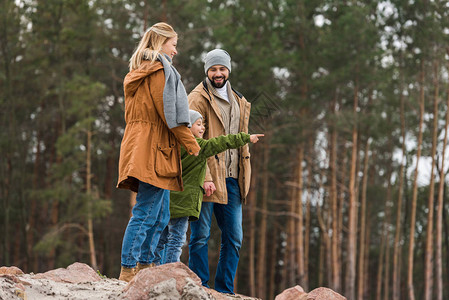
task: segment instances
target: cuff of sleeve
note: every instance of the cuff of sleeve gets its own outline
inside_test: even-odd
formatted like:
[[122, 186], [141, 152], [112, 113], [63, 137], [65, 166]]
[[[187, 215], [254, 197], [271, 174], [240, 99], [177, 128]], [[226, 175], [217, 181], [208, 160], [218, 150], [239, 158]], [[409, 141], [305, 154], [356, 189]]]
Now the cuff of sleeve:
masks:
[[191, 149], [190, 147], [188, 151], [191, 156], [192, 154], [200, 151], [201, 149], [198, 145], [194, 145]]

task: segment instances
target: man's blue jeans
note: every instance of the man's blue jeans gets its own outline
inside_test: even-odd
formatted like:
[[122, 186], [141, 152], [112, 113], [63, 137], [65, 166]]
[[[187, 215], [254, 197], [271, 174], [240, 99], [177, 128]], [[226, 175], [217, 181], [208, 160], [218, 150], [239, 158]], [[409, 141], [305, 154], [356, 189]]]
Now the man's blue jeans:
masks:
[[208, 260], [208, 241], [210, 237], [210, 230], [212, 217], [212, 213], [214, 214], [221, 232], [221, 249], [215, 279], [215, 290], [224, 293], [234, 293], [234, 280], [237, 269], [239, 258], [239, 251], [241, 247], [243, 238], [242, 221], [242, 207], [239, 188], [237, 179], [232, 178], [226, 178], [226, 186], [228, 194], [228, 205], [207, 202], [203, 202], [200, 215], [199, 220], [190, 223], [191, 229], [191, 234], [189, 246], [189, 268], [193, 270], [200, 278], [204, 286], [208, 287], [208, 282], [210, 278]]
[[169, 191], [164, 189], [159, 188], [147, 183], [139, 182], [138, 192], [136, 198], [136, 203], [132, 211], [132, 216], [127, 226], [123, 240], [121, 258], [121, 265], [125, 267], [134, 268], [138, 262], [142, 264], [149, 264], [153, 262], [155, 256], [155, 252], [161, 233], [168, 223], [170, 218], [169, 207]]
[[155, 253], [156, 256], [153, 262], [157, 265], [168, 263], [179, 262], [182, 251], [182, 247], [186, 240], [186, 235], [188, 227], [188, 217], [182, 217], [180, 218], [175, 218], [170, 220], [167, 226], [162, 233]]

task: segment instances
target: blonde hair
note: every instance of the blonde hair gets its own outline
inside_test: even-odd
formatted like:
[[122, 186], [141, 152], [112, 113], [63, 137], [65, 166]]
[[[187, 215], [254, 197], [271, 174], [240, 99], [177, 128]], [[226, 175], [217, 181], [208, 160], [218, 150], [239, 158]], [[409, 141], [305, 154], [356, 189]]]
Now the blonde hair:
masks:
[[141, 64], [143, 60], [151, 60], [152, 63], [157, 59], [157, 55], [161, 53], [162, 46], [166, 43], [168, 39], [178, 36], [174, 29], [169, 24], [162, 22], [155, 24], [147, 30], [144, 34], [132, 56], [130, 59], [129, 67], [130, 71], [137, 69]]

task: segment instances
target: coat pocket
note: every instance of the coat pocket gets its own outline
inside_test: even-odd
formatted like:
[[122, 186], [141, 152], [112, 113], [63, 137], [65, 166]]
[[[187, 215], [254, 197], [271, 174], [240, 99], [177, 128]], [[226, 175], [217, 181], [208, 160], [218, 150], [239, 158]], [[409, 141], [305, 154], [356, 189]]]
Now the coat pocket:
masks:
[[156, 153], [155, 171], [159, 176], [166, 177], [176, 177], [180, 172], [180, 164], [176, 149], [171, 147], [163, 147], [158, 145]]

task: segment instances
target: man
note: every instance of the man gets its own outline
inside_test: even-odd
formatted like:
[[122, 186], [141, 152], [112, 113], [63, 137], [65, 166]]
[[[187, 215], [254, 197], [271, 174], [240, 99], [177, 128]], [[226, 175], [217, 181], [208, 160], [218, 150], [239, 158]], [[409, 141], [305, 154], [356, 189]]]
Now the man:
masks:
[[[212, 216], [214, 214], [221, 232], [221, 250], [215, 278], [215, 289], [220, 292], [234, 294], [234, 281], [239, 259], [239, 251], [241, 247], [243, 237], [242, 222], [242, 205], [245, 201], [248, 193], [251, 173], [249, 147], [246, 145], [239, 149], [231, 149], [209, 158], [204, 186], [205, 196], [203, 200], [199, 221], [191, 222], [191, 235], [189, 245], [189, 266], [201, 279], [204, 286], [208, 287], [209, 276], [208, 253], [208, 245]], [[221, 49], [215, 49], [206, 54], [204, 69], [207, 77], [188, 96], [190, 109], [196, 110], [203, 116], [206, 130], [204, 135], [206, 139], [228, 134], [236, 134], [240, 132], [248, 132], [248, 125], [251, 105], [241, 94], [233, 89], [228, 79], [231, 72], [231, 57], [227, 52]]]

